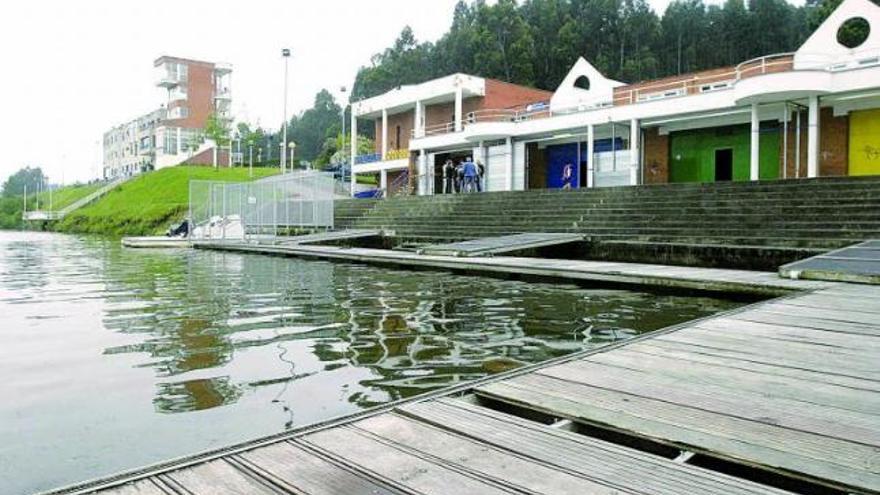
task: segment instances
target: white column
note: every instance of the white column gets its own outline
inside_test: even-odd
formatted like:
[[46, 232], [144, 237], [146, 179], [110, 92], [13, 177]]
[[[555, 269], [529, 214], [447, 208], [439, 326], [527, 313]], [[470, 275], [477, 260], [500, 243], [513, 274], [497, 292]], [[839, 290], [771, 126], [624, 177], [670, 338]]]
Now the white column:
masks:
[[354, 105], [352, 105], [350, 121], [351, 119], [350, 142], [350, 172], [351, 170], [350, 179], [350, 193], [353, 198], [357, 190], [356, 189], [355, 163], [357, 152], [357, 118], [356, 118]]
[[455, 91], [455, 101], [454, 120], [455, 118], [454, 127], [455, 131], [458, 132], [462, 130], [462, 123], [463, 101], [463, 97], [462, 88], [458, 86]]
[[507, 137], [506, 140], [507, 153], [506, 158], [506, 190], [511, 191], [513, 190], [513, 159], [514, 149], [513, 142], [511, 137]]
[[383, 169], [380, 172], [380, 188], [382, 191], [382, 197], [388, 197], [387, 185], [388, 187], [387, 180], [387, 170]]
[[383, 108], [382, 112], [381, 133], [381, 160], [384, 160], [388, 150], [388, 119], [387, 110]]
[[182, 128], [178, 127], [176, 129], [176, 141], [177, 145], [176, 150], [176, 154], [179, 155], [182, 153]]
[[807, 157], [807, 175], [809, 178], [818, 177], [819, 167], [820, 139], [820, 109], [818, 96], [810, 96], [809, 101]]
[[418, 171], [419, 177], [418, 188], [418, 195], [426, 195], [430, 178], [428, 173], [428, 169], [426, 161], [426, 157], [424, 149], [420, 149], [418, 157]]
[[751, 106], [751, 124], [750, 147], [750, 180], [755, 181], [759, 179], [760, 142], [760, 122], [757, 103], [753, 103]]
[[[639, 184], [640, 168], [641, 163], [640, 156], [640, 140], [641, 136], [640, 129], [640, 124], [638, 119], [631, 119], [630, 140], [630, 184], [635, 185]], [[614, 144], [612, 141], [612, 149]]]
[[424, 110], [424, 106], [421, 102], [417, 101], [415, 104], [414, 118], [413, 135], [416, 138], [422, 137], [424, 133], [422, 125], [422, 118]]
[[594, 187], [594, 153], [595, 155], [594, 146], [594, 128], [593, 124], [589, 124], [587, 128], [587, 171], [586, 184], [588, 188]]

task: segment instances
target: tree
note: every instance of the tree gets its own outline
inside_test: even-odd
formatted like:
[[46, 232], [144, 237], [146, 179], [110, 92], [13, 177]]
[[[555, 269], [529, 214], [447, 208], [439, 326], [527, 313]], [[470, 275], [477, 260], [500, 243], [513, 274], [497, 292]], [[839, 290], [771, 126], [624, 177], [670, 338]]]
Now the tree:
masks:
[[45, 185], [48, 179], [43, 173], [40, 167], [33, 167], [27, 166], [22, 168], [7, 178], [2, 187], [2, 196], [8, 198], [23, 195], [26, 189], [29, 194], [35, 194], [41, 184]]
[[213, 165], [216, 169], [218, 165], [218, 148], [228, 146], [230, 141], [230, 130], [228, 121], [219, 117], [216, 113], [212, 113], [207, 119], [204, 130], [204, 135], [215, 143], [213, 154]]

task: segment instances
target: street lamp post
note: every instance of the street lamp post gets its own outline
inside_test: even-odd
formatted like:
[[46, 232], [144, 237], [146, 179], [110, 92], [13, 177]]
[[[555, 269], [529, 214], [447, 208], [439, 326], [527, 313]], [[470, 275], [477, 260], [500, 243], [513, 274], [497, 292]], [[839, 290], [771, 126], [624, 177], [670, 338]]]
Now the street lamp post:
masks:
[[284, 116], [282, 130], [283, 138], [280, 161], [281, 167], [281, 174], [285, 173], [284, 167], [285, 167], [286, 155], [285, 157], [287, 141], [287, 98], [288, 84], [288, 61], [290, 57], [290, 51], [287, 47], [282, 50], [282, 56], [284, 59], [284, 89], [283, 112]]
[[[346, 136], [345, 111], [347, 104], [345, 99], [346, 87], [342, 86], [340, 89], [341, 95], [341, 121], [342, 137], [340, 147], [341, 145], [341, 160], [342, 164], [346, 163], [345, 156], [346, 147], [345, 138]], [[341, 179], [344, 184], [344, 165], [340, 165], [340, 169], [342, 170]]]
[[249, 138], [248, 142], [249, 150], [249, 177], [253, 178], [253, 140]]
[[290, 149], [290, 171], [292, 172], [294, 168], [294, 154], [296, 145], [295, 142], [291, 141], [291, 142], [287, 144]]

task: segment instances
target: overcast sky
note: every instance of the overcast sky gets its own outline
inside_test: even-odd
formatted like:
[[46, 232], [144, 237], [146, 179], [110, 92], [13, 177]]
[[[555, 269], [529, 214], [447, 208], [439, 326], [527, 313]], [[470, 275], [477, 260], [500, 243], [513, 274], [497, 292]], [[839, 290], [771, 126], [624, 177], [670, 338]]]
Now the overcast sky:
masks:
[[[0, 96], [0, 181], [24, 165], [41, 165], [53, 182], [86, 180], [100, 175], [100, 143], [104, 130], [157, 107], [165, 100], [160, 89], [156, 87], [153, 60], [162, 54], [231, 63], [234, 110], [237, 118], [276, 128], [283, 118], [281, 109], [283, 72], [280, 48], [291, 47], [290, 110], [295, 113], [311, 106], [314, 95], [323, 87], [338, 95], [339, 86], [351, 87], [358, 67], [369, 64], [370, 56], [390, 45], [405, 25], [410, 25], [420, 41], [437, 39], [449, 27], [455, 0], [270, 0], [138, 2], [122, 0], [28, 0], [3, 2], [0, 8]], [[662, 12], [669, 0], [650, 0], [656, 11]]]

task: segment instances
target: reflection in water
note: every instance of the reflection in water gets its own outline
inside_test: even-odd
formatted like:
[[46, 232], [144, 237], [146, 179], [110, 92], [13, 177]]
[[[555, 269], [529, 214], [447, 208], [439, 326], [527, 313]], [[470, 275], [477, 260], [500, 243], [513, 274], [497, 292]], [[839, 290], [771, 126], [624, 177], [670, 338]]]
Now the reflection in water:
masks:
[[492, 279], [435, 272], [417, 272], [255, 255], [181, 250], [124, 250], [115, 242], [55, 235], [0, 233], [0, 310], [5, 316], [0, 331], [0, 374], [11, 379], [0, 382], [0, 397], [17, 399], [0, 403], [0, 483], [14, 478], [12, 493], [24, 493], [291, 428], [597, 345], [601, 345], [734, 306], [723, 300]]

